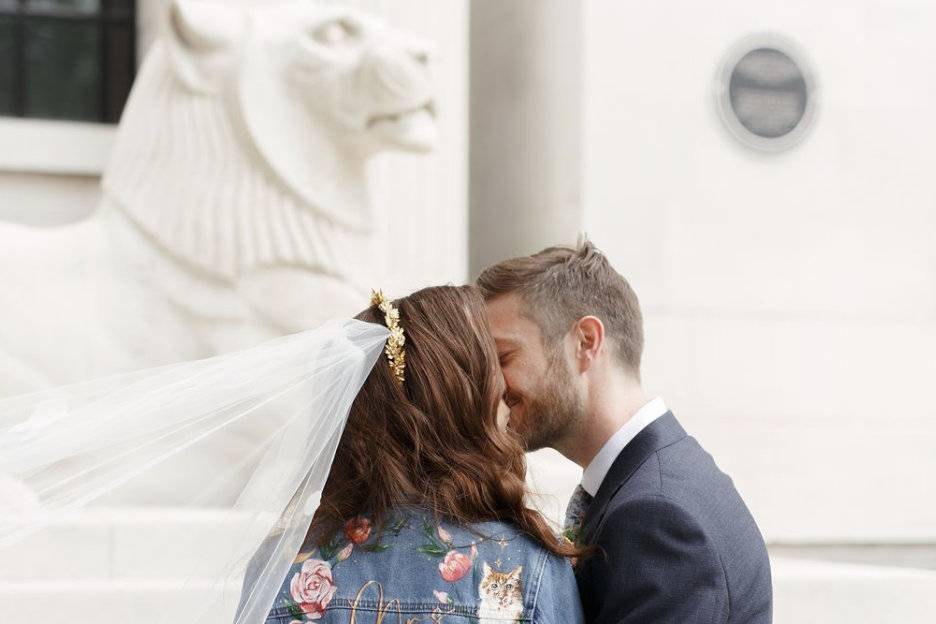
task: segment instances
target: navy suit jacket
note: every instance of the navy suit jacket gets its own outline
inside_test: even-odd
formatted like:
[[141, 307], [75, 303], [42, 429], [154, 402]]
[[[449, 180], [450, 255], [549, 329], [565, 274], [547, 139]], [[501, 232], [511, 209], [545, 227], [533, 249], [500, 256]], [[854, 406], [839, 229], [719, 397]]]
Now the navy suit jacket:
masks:
[[710, 455], [682, 428], [670, 411], [640, 432], [617, 457], [588, 508], [582, 524], [582, 542], [598, 546], [598, 552], [580, 562], [576, 576], [588, 624], [653, 623], [770, 623], [772, 618], [772, 588], [768, 554], [759, 529], [729, 477], [719, 470]]

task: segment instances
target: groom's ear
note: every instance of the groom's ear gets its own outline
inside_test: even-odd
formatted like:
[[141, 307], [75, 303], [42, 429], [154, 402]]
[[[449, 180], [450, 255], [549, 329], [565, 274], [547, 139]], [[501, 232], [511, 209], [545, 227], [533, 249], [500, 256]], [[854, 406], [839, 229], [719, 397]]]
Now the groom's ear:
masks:
[[575, 356], [579, 372], [585, 372], [591, 368], [605, 347], [605, 331], [602, 321], [594, 316], [587, 316], [578, 320], [573, 330], [573, 335], [576, 341], [575, 348]]

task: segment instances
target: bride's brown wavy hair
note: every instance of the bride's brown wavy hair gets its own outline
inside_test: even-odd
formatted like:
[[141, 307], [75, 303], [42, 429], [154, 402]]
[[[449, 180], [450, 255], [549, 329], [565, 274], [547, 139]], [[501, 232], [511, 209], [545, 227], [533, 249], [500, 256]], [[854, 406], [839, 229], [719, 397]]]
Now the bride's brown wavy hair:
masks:
[[[345, 524], [360, 513], [368, 513], [377, 527], [395, 507], [415, 507], [428, 510], [436, 516], [463, 524], [492, 520], [508, 521], [560, 556], [579, 556], [584, 551], [558, 538], [541, 514], [527, 506], [526, 465], [522, 441], [511, 432], [497, 428], [497, 409], [504, 390], [495, 344], [488, 330], [484, 300], [473, 286], [443, 286], [424, 289], [394, 301], [406, 339], [405, 381], [401, 386], [393, 376], [384, 354], [378, 360], [353, 403], [319, 506], [309, 530], [309, 540], [322, 546]], [[373, 304], [355, 318], [383, 325], [384, 314]]]

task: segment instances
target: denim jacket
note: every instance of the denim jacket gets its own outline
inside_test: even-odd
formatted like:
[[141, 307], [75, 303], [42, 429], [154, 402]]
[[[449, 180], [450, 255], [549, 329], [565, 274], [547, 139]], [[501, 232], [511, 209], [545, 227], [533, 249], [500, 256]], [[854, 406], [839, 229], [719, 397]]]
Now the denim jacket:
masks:
[[313, 620], [328, 624], [340, 622], [400, 624], [507, 624], [512, 621], [539, 624], [581, 624], [584, 620], [572, 567], [566, 559], [552, 555], [539, 544], [509, 524], [500, 522], [479, 523], [469, 527], [437, 522], [430, 515], [416, 510], [392, 513], [379, 532], [365, 516], [354, 518], [324, 548], [302, 547], [283, 581], [266, 623], [299, 624]]

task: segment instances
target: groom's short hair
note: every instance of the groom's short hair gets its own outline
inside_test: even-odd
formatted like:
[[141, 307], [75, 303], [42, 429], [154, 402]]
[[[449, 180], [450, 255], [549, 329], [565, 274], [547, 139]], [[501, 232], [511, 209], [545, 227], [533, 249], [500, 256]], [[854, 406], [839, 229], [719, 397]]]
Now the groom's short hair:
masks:
[[484, 270], [475, 282], [486, 300], [513, 293], [518, 294], [524, 304], [524, 314], [538, 325], [547, 348], [553, 349], [557, 343], [581, 317], [592, 315], [598, 317], [605, 326], [607, 337], [611, 339], [619, 363], [639, 378], [644, 339], [642, 316], [637, 296], [625, 278], [612, 267], [606, 257], [586, 238], [576, 246], [552, 246], [532, 255], [513, 258], [498, 263]]

